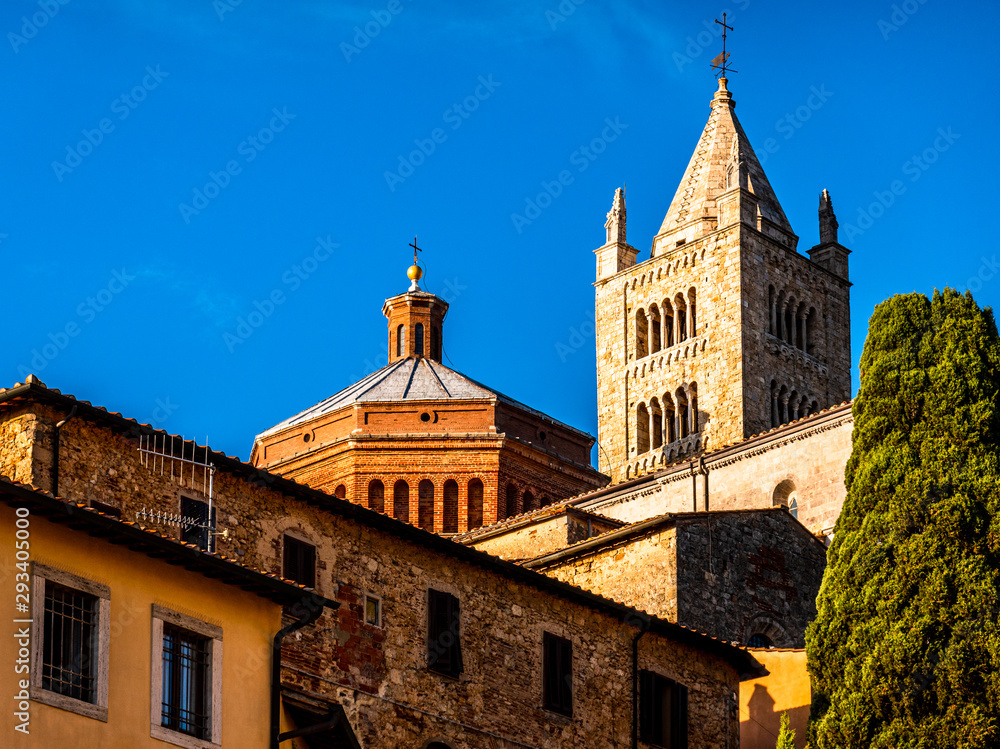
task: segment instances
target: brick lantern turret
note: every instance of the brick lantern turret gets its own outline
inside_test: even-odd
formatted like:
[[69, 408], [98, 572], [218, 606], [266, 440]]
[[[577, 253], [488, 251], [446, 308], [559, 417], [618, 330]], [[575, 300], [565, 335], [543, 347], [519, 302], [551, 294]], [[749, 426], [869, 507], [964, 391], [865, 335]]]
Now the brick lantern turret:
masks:
[[410, 357], [423, 357], [437, 362], [441, 362], [443, 345], [443, 322], [449, 306], [447, 302], [434, 295], [421, 290], [418, 283], [423, 272], [416, 264], [407, 269], [412, 286], [406, 292], [386, 300], [382, 311], [388, 321], [388, 359], [390, 363]]

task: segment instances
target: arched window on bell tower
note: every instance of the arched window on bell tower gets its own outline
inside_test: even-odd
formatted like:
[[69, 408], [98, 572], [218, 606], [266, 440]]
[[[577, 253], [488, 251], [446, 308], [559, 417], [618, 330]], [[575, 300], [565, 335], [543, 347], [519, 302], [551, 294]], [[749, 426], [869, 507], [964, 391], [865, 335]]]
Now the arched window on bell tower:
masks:
[[424, 327], [422, 323], [417, 323], [414, 330], [414, 354], [417, 356], [424, 356]]
[[396, 335], [396, 357], [405, 357], [405, 326], [401, 324], [397, 326]]

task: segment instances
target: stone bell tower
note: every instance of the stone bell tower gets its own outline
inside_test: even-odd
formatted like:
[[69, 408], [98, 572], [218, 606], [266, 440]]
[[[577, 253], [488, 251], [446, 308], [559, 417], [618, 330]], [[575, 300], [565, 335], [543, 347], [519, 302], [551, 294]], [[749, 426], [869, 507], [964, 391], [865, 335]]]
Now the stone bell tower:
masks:
[[796, 237], [737, 117], [727, 79], [722, 77], [711, 103], [711, 113], [645, 262], [637, 262], [637, 251], [626, 242], [625, 191], [617, 189], [606, 226], [606, 243], [597, 250], [596, 311], [600, 471], [619, 481], [653, 470], [679, 459], [724, 446], [850, 398], [850, 356], [848, 250], [837, 242], [837, 226], [829, 194], [824, 190], [820, 206], [820, 241], [807, 258], [798, 252]]

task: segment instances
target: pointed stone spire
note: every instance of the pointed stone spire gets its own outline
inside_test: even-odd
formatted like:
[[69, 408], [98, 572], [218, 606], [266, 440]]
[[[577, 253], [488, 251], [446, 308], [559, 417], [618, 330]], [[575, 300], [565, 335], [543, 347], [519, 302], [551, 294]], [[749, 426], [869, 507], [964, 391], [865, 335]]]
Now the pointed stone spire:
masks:
[[[692, 241], [720, 228], [717, 200], [723, 193], [735, 186], [748, 190], [757, 198], [760, 230], [794, 249], [797, 240], [741, 125], [735, 114], [735, 103], [723, 76], [711, 103], [711, 113], [654, 242], [653, 255], [668, 251], [679, 243]], [[730, 169], [735, 184], [730, 185]]]
[[824, 189], [820, 195], [819, 212], [820, 238], [820, 244], [835, 243], [838, 241], [838, 231], [839, 225], [835, 216], [830, 196], [828, 190]]
[[819, 212], [819, 227], [820, 243], [809, 250], [809, 255], [812, 261], [825, 268], [836, 275], [846, 280], [849, 278], [849, 263], [848, 258], [850, 251], [838, 242], [838, 223], [832, 205], [832, 200], [828, 191], [824, 189], [820, 195]]
[[606, 240], [607, 243], [617, 243], [626, 244], [626, 217], [625, 194], [624, 188], [617, 188], [615, 194], [612, 208], [607, 215], [607, 220], [605, 226], [607, 235]]
[[597, 280], [603, 279], [635, 265], [638, 251], [626, 243], [626, 213], [625, 188], [617, 188], [615, 194], [612, 207], [608, 214], [605, 225], [606, 233], [606, 243], [595, 251], [597, 258]]

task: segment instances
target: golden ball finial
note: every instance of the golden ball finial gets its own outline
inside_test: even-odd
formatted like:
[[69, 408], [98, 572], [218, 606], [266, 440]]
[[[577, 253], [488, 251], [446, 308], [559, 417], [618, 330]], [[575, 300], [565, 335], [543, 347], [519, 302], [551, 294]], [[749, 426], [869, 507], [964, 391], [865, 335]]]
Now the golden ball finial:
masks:
[[407, 271], [407, 277], [412, 281], [418, 281], [422, 278], [423, 272], [421, 268], [415, 264], [409, 267]]

